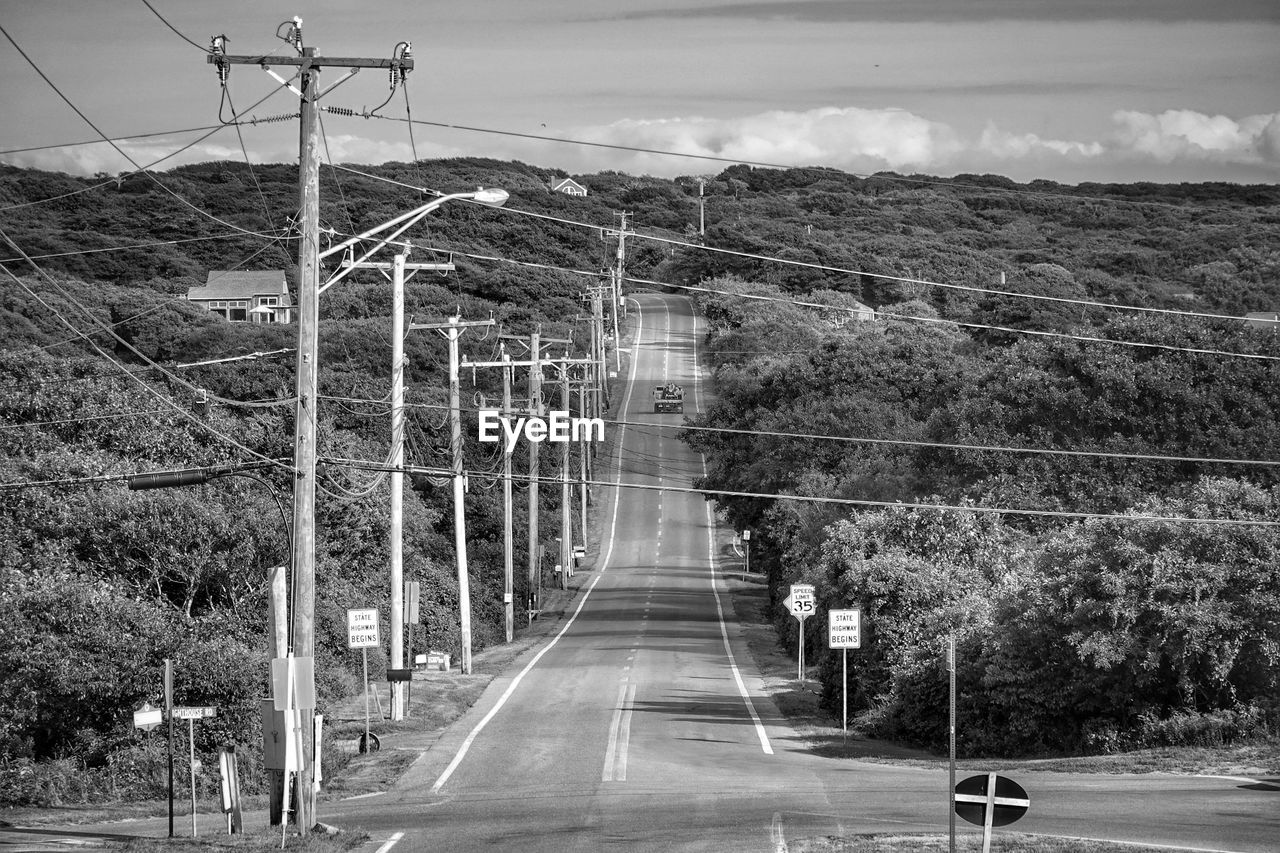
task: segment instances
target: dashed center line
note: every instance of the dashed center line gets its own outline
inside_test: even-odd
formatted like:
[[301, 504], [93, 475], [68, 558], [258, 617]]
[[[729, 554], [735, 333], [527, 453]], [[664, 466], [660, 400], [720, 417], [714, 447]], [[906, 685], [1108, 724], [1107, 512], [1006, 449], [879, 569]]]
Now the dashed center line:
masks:
[[603, 782], [620, 782], [626, 780], [626, 776], [631, 722], [636, 686], [627, 679], [620, 684], [616, 708], [611, 722], [608, 743], [602, 777]]

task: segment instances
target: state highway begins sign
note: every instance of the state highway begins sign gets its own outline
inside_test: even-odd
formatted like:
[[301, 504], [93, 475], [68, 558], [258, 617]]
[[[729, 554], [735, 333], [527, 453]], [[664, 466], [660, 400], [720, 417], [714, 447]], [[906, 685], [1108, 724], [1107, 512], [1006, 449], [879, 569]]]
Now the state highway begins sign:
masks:
[[828, 644], [830, 649], [861, 649], [861, 608], [829, 610], [828, 631]]
[[997, 827], [1011, 824], [1023, 816], [1029, 808], [1029, 799], [1027, 793], [1017, 782], [993, 773], [972, 776], [959, 782], [955, 789], [955, 813], [966, 821], [981, 826], [987, 825], [987, 808], [992, 810], [990, 826]]
[[366, 609], [348, 609], [347, 613], [348, 631], [348, 649], [375, 648], [380, 647], [378, 611], [375, 607]]

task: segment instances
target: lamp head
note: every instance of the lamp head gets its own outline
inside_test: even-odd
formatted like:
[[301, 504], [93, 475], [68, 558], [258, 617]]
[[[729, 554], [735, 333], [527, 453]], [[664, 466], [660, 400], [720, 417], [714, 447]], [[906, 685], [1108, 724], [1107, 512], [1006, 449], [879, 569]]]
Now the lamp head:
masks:
[[475, 202], [489, 206], [500, 207], [504, 205], [509, 197], [509, 193], [503, 189], [497, 188], [486, 189], [480, 188], [470, 196]]

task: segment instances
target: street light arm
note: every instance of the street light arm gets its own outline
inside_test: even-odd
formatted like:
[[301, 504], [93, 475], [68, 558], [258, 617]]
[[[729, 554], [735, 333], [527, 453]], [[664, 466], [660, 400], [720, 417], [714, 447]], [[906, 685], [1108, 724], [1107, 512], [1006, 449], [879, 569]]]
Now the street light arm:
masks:
[[[351, 238], [320, 253], [318, 257], [322, 260], [336, 253], [344, 251], [354, 244], [373, 237], [394, 226], [412, 219], [416, 221], [429, 212], [450, 201], [457, 200], [470, 200], [488, 206], [502, 206], [509, 196], [506, 191], [499, 189], [481, 189], [476, 191], [447, 194], [434, 199], [406, 213], [400, 215], [357, 236]], [[379, 242], [379, 248], [393, 238]]]

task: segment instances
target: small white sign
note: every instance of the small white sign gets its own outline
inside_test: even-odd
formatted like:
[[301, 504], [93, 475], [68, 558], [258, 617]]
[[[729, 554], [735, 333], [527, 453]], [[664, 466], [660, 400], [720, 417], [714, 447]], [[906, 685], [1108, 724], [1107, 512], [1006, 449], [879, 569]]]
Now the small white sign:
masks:
[[172, 708], [172, 715], [174, 719], [187, 719], [192, 720], [210, 718], [216, 716], [217, 712], [216, 707], [202, 706], [204, 707], [187, 707], [180, 706]]
[[378, 611], [375, 607], [366, 609], [348, 609], [347, 613], [348, 633], [348, 649], [375, 648], [380, 646]]
[[160, 725], [163, 718], [163, 714], [162, 710], [158, 708], [154, 708], [148, 704], [144, 704], [144, 706], [134, 712], [134, 723], [135, 727], [148, 731]]
[[828, 639], [829, 649], [861, 649], [861, 609], [829, 610]]
[[806, 584], [796, 584], [791, 586], [791, 592], [787, 606], [792, 615], [802, 621], [815, 613], [816, 609], [814, 586]]

